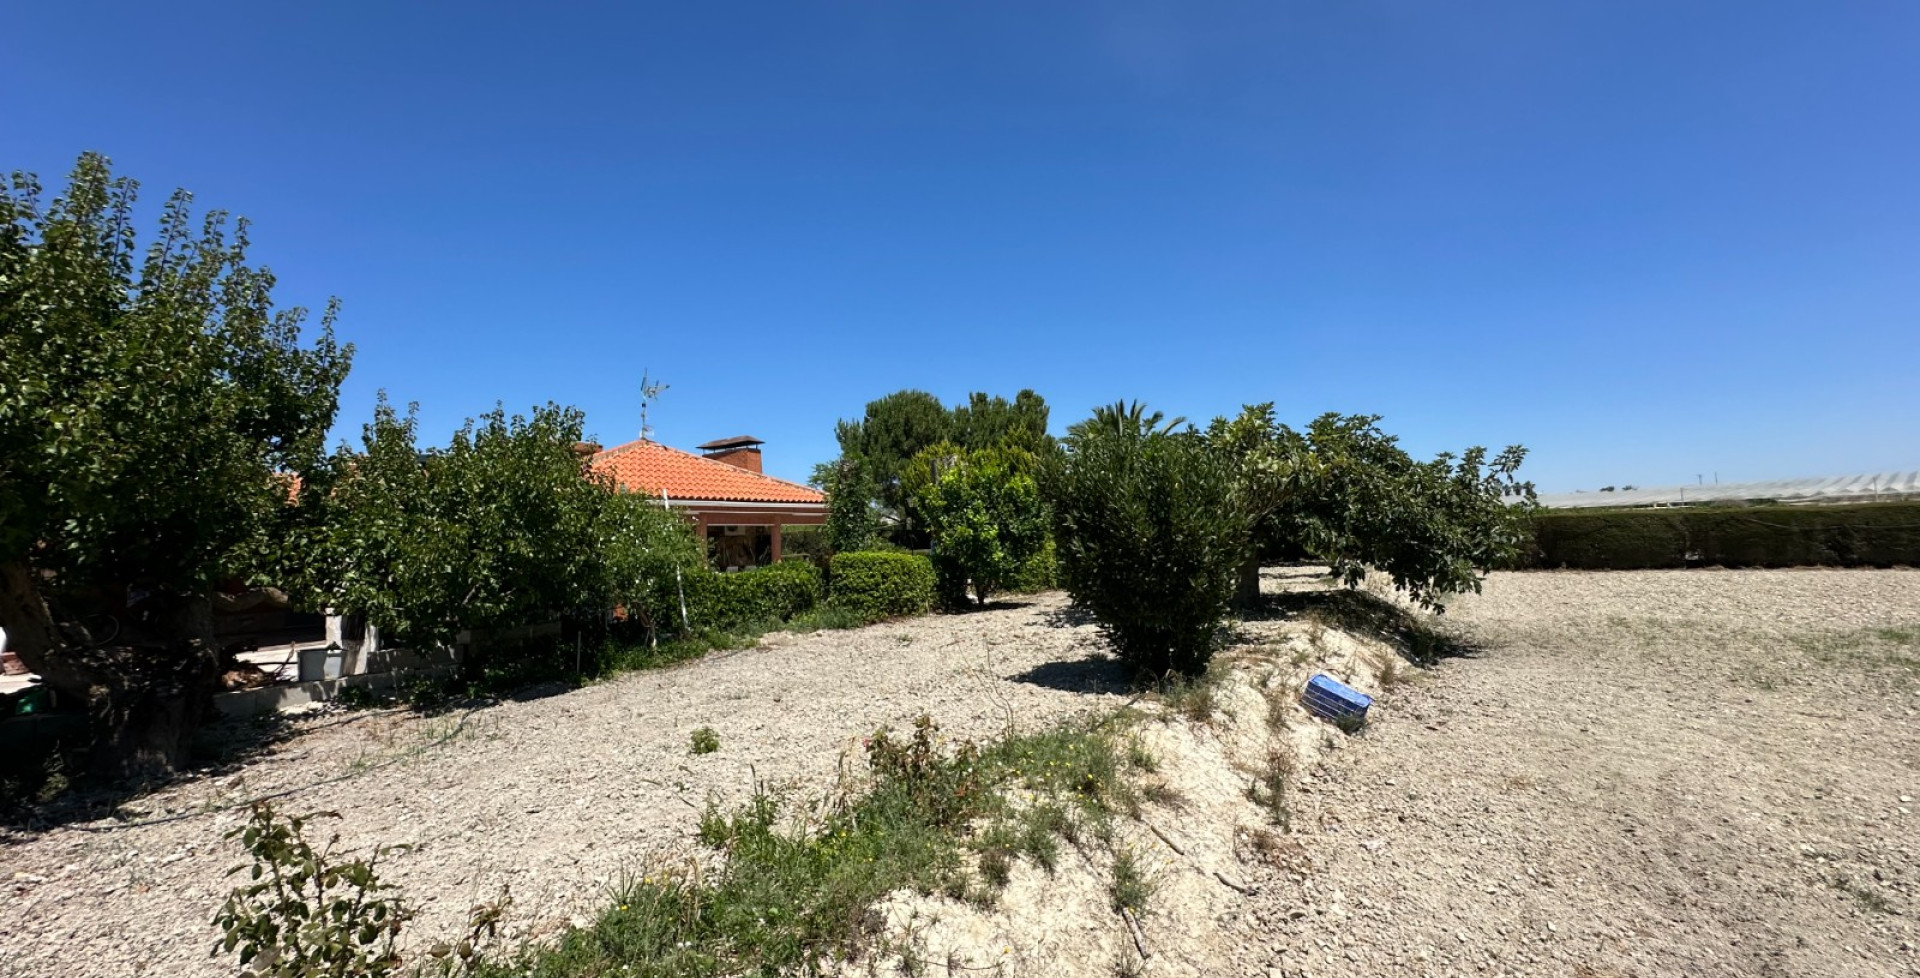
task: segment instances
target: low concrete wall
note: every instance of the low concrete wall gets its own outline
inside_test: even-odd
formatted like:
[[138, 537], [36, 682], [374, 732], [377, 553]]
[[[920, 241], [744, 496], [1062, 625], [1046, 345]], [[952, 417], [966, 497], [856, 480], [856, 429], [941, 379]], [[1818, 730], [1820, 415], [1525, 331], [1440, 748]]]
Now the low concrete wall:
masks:
[[360, 688], [371, 690], [387, 689], [401, 682], [417, 678], [436, 678], [453, 675], [459, 663], [459, 654], [450, 649], [427, 653], [418, 653], [394, 649], [380, 649], [371, 654], [370, 668], [378, 671], [333, 680], [274, 685], [250, 690], [240, 690], [216, 694], [213, 703], [220, 714], [231, 717], [249, 717], [331, 702], [345, 689]]

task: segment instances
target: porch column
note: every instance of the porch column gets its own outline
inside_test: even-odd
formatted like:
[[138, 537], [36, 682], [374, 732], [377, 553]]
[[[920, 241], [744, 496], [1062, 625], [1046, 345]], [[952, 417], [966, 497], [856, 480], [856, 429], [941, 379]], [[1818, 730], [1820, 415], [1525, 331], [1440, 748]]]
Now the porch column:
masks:
[[770, 526], [771, 536], [771, 563], [778, 564], [782, 559], [782, 524], [775, 523]]

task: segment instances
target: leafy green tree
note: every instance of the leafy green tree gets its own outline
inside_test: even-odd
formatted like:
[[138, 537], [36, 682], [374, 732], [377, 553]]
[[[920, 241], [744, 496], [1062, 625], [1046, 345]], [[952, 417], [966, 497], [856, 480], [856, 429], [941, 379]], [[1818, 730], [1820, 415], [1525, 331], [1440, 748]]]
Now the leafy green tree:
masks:
[[931, 473], [916, 498], [916, 510], [924, 515], [932, 536], [934, 565], [942, 600], [950, 607], [964, 606], [970, 591], [975, 601], [984, 607], [991, 594], [1007, 590], [1034, 556], [1042, 550], [1048, 534], [1046, 510], [1028, 460], [1018, 457], [1024, 454], [1012, 449], [962, 450], [946, 445], [931, 447], [915, 459]]
[[1246, 551], [1251, 525], [1236, 468], [1198, 433], [1176, 431], [1162, 417], [1134, 404], [1119, 405], [1071, 428], [1062, 453], [1046, 466], [1045, 495], [1053, 510], [1060, 573], [1075, 603], [1093, 613], [1119, 656], [1144, 672], [1195, 674], [1204, 671], [1214, 649], [1218, 628], [1228, 618], [1235, 572]]
[[1208, 439], [1235, 465], [1255, 531], [1239, 576], [1239, 599], [1245, 604], [1257, 599], [1259, 564], [1263, 558], [1302, 556], [1326, 562], [1350, 587], [1363, 581], [1370, 569], [1387, 574], [1396, 587], [1422, 606], [1443, 611], [1446, 595], [1479, 590], [1485, 572], [1511, 563], [1525, 545], [1533, 488], [1516, 477], [1526, 449], [1513, 445], [1489, 460], [1483, 447], [1417, 462], [1378, 426], [1378, 416], [1325, 414], [1299, 432], [1275, 421], [1271, 404], [1249, 405], [1236, 419], [1215, 419]]
[[601, 587], [609, 605], [623, 608], [630, 619], [640, 621], [651, 637], [683, 627], [679, 617], [681, 586], [689, 576], [707, 571], [704, 551], [688, 520], [644, 494], [611, 491], [603, 501], [595, 532], [604, 578]]
[[274, 275], [248, 264], [248, 224], [214, 210], [195, 224], [186, 192], [176, 192], [164, 206], [157, 234], [142, 252], [134, 222], [137, 183], [113, 175], [104, 156], [82, 155], [63, 194], [44, 206], [36, 178], [17, 172], [0, 192], [0, 511], [0, 621], [11, 649], [52, 687], [88, 704], [94, 727], [93, 767], [104, 775], [138, 778], [175, 769], [187, 761], [191, 733], [208, 711], [221, 666], [207, 597], [212, 584], [239, 574], [287, 503], [291, 477], [317, 467], [352, 351], [333, 340], [331, 303], [310, 346], [302, 343], [305, 309], [273, 307]]
[[1044, 399], [1031, 389], [1022, 389], [1011, 403], [1004, 398], [979, 392], [970, 393], [968, 402], [953, 409], [952, 439], [962, 447], [974, 450], [1009, 447], [1037, 455], [1042, 454], [1051, 446], [1048, 425], [1050, 411]]
[[613, 601], [616, 582], [605, 553], [612, 486], [590, 475], [574, 447], [581, 439], [583, 418], [577, 410], [550, 404], [510, 418], [499, 408], [457, 431], [446, 450], [420, 451], [413, 410], [400, 416], [382, 397], [358, 451], [344, 449], [333, 461], [334, 478], [307, 500], [314, 508], [306, 584], [312, 599], [358, 615], [407, 642], [429, 645], [448, 643], [459, 630], [522, 625], [561, 613], [604, 610]]
[[900, 487], [901, 470], [913, 456], [927, 447], [949, 439], [952, 428], [952, 415], [933, 394], [916, 390], [901, 390], [869, 403], [861, 420], [839, 422], [836, 431], [843, 458], [858, 459], [875, 484], [877, 502], [895, 514], [904, 515], [907, 508], [907, 497]]
[[915, 510], [915, 500], [923, 484], [911, 470], [914, 458], [936, 444], [953, 443], [964, 449], [1010, 448], [1039, 459], [1057, 449], [1047, 430], [1049, 410], [1043, 398], [1030, 389], [1020, 391], [1012, 401], [978, 392], [970, 394], [967, 402], [948, 411], [934, 395], [918, 390], [902, 390], [867, 404], [863, 420], [839, 422], [836, 430], [843, 460], [860, 460], [864, 477], [873, 480], [873, 498], [882, 511], [890, 516], [896, 542], [913, 547], [925, 546], [931, 539], [925, 518]]
[[861, 551], [870, 547], [879, 539], [880, 526], [874, 500], [878, 490], [867, 464], [861, 458], [844, 456], [834, 461], [816, 466], [812, 482], [827, 494], [829, 511], [824, 529], [830, 553]]

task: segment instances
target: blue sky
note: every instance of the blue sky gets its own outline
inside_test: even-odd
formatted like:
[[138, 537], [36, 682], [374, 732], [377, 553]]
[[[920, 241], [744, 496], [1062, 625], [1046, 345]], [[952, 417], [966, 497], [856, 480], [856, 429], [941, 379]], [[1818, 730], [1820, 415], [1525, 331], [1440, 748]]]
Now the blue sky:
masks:
[[1326, 411], [1381, 413], [1414, 451], [1523, 442], [1543, 490], [1807, 475], [1920, 467], [1920, 5], [1904, 2], [1519, 2], [486, 4], [103, 4], [69, 0], [14, 6], [0, 41], [0, 165], [58, 181], [81, 150], [98, 149], [145, 186], [149, 218], [171, 187], [255, 220], [255, 256], [279, 272], [284, 303], [345, 302], [340, 334], [360, 349], [343, 397], [341, 434], [356, 435], [379, 389], [420, 405], [436, 437], [500, 400], [513, 410], [550, 399], [581, 406], [603, 442], [636, 435], [641, 370], [672, 384], [653, 414], [658, 439], [683, 446], [744, 431], [766, 439], [769, 471], [796, 478], [833, 453], [832, 424], [888, 391], [917, 386], [948, 398], [1034, 387], [1053, 404], [1056, 429], [1123, 395], [1196, 420], [1268, 399], [1292, 422]]

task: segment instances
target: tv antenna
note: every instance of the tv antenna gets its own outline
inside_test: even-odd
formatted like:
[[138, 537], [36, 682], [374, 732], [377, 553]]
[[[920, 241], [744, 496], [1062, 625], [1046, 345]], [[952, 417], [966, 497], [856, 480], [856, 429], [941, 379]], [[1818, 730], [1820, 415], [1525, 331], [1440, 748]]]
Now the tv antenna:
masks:
[[643, 370], [641, 389], [642, 395], [640, 436], [642, 440], [651, 440], [652, 430], [649, 420], [649, 413], [652, 403], [670, 386], [664, 383], [651, 381], [648, 373]]

